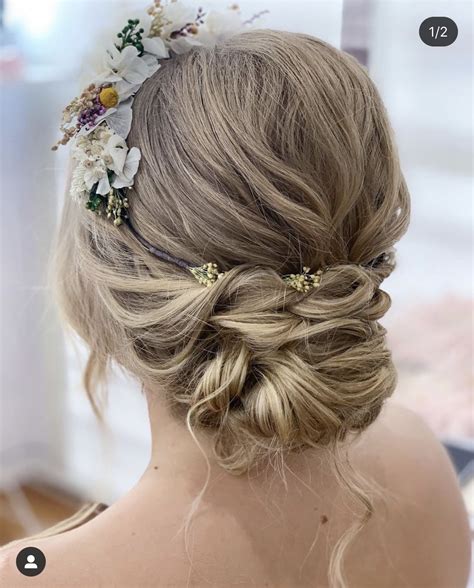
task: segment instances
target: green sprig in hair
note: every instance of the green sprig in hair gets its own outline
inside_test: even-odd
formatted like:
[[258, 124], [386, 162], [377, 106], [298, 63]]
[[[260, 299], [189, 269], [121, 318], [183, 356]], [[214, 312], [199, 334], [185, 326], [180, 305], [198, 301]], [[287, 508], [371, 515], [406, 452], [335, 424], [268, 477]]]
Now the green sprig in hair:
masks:
[[121, 41], [121, 43], [115, 45], [119, 51], [123, 51], [124, 48], [128, 46], [134, 46], [138, 51], [140, 56], [142, 56], [144, 52], [144, 47], [142, 42], [143, 38], [144, 28], [137, 28], [139, 24], [139, 19], [129, 19], [127, 25], [116, 35]]

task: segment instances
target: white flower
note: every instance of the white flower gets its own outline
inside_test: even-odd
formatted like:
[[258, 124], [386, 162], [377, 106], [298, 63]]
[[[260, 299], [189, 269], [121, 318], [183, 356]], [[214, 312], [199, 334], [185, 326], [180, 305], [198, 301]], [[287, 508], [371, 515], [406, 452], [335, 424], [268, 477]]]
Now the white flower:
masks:
[[188, 34], [184, 36], [179, 36], [174, 39], [170, 39], [168, 43], [169, 43], [170, 49], [177, 54], [181, 54], [185, 53], [191, 49], [195, 46], [202, 46], [202, 43], [197, 39], [195, 35]]
[[206, 17], [204, 24], [199, 27], [196, 36], [201, 43], [206, 46], [212, 46], [217, 42], [222, 41], [243, 30], [243, 24], [240, 15], [238, 11], [230, 9], [224, 12], [210, 11]]
[[111, 130], [123, 138], [127, 137], [130, 131], [132, 122], [132, 98], [127, 101], [119, 105], [115, 112], [109, 114], [109, 116], [103, 117], [107, 119], [107, 124]]
[[93, 160], [94, 159], [89, 159], [83, 162], [83, 166], [85, 166], [84, 178], [84, 182], [88, 190], [91, 190], [94, 185], [98, 183], [95, 193], [103, 195], [106, 194], [110, 191], [110, 185], [108, 177], [108, 170], [103, 160], [99, 159]]
[[151, 38], [143, 38], [143, 45], [145, 53], [151, 54], [152, 55], [159, 59], [168, 58], [169, 54], [168, 50], [165, 45], [164, 41], [159, 37], [153, 37]]
[[82, 129], [81, 130], [76, 137], [73, 146], [73, 156], [77, 161], [82, 161], [92, 156], [101, 156], [107, 142], [112, 134], [112, 132], [107, 125], [103, 124], [95, 127], [87, 132]]
[[[160, 37], [153, 37], [148, 40], [152, 41], [159, 39], [164, 42], [165, 47], [169, 47], [174, 53], [179, 54], [187, 52], [194, 46], [199, 46], [202, 44], [196, 39], [196, 35], [188, 34], [183, 36], [179, 35], [173, 39], [170, 37], [171, 33], [181, 30], [189, 24], [195, 23], [197, 12], [194, 8], [185, 5], [181, 2], [177, 1], [163, 5], [161, 14], [163, 23], [161, 30]], [[145, 39], [144, 44], [145, 50], [147, 50], [148, 41]], [[145, 27], [145, 37], [148, 33]], [[152, 52], [157, 55], [156, 51]]]
[[149, 77], [151, 77], [161, 66], [156, 56], [147, 53], [143, 53], [145, 54], [140, 58], [147, 64], [149, 72], [148, 78]]
[[90, 191], [95, 184], [98, 184], [96, 192], [100, 194], [107, 194], [110, 190], [110, 186], [107, 166], [104, 160], [104, 142], [109, 140], [109, 132], [104, 127], [87, 136], [78, 137], [75, 142], [72, 152], [72, 156], [78, 163], [74, 171], [71, 191], [77, 196], [84, 191]]
[[130, 44], [120, 51], [113, 43], [107, 50], [104, 62], [104, 70], [102, 74], [104, 77], [104, 81], [111, 82], [116, 82], [125, 81], [131, 84], [141, 84], [146, 78], [148, 71], [146, 64], [140, 59], [138, 49]]
[[132, 185], [134, 177], [138, 169], [139, 164], [141, 157], [141, 153], [139, 149], [133, 146], [128, 153], [125, 162], [123, 169], [121, 173], [117, 174], [117, 177], [113, 180], [112, 185], [113, 187], [118, 188], [128, 187]]
[[128, 149], [125, 140], [120, 136], [114, 133], [112, 134], [107, 143], [104, 150], [104, 157], [110, 156], [111, 162], [106, 166], [116, 174], [121, 174], [124, 168], [127, 156]]
[[94, 136], [97, 140], [103, 144], [105, 144], [108, 140], [112, 134], [112, 133], [108, 126], [106, 125], [102, 125], [98, 127], [97, 127], [95, 131]]
[[125, 100], [136, 92], [144, 81], [151, 75], [149, 64], [143, 59], [139, 57], [139, 53], [136, 47], [130, 45], [119, 51], [113, 43], [108, 48], [104, 59], [103, 70], [98, 76], [94, 82], [98, 85], [108, 83], [113, 83], [121, 101]]
[[161, 37], [167, 39], [172, 32], [180, 30], [188, 24], [195, 22], [197, 11], [193, 8], [185, 5], [181, 2], [177, 1], [162, 6], [162, 10], [163, 26], [161, 32]]
[[110, 183], [107, 175], [103, 175], [99, 180], [98, 185], [95, 191], [97, 195], [98, 194], [105, 195], [109, 193], [111, 189]]

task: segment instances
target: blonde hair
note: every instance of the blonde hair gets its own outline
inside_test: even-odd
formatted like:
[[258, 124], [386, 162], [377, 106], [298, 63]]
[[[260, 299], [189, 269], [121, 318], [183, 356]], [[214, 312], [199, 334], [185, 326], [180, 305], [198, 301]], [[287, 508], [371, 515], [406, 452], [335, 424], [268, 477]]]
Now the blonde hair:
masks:
[[[217, 461], [229, 472], [240, 475], [271, 456], [311, 447], [332, 447], [371, 424], [395, 386], [396, 376], [380, 319], [390, 307], [390, 297], [379, 287], [395, 266], [391, 248], [408, 227], [409, 200], [385, 110], [375, 86], [354, 58], [309, 35], [258, 29], [238, 35], [212, 48], [197, 48], [166, 61], [135, 97], [133, 123], [127, 144], [141, 148], [142, 160], [130, 195], [130, 216], [139, 233], [152, 244], [196, 265], [213, 260], [227, 273], [209, 289], [199, 284], [191, 273], [150, 255], [125, 227], [119, 229], [69, 199], [65, 205], [57, 249], [58, 295], [66, 318], [91, 349], [85, 377], [87, 392], [97, 411], [95, 391], [111, 360], [121, 365], [151, 390], [163, 390], [172, 413], [213, 436]], [[305, 294], [289, 289], [279, 275], [299, 271], [304, 264], [314, 269], [327, 265], [320, 287]], [[371, 503], [359, 482], [353, 488], [370, 515]], [[331, 573], [343, 584], [339, 554], [331, 561]]]

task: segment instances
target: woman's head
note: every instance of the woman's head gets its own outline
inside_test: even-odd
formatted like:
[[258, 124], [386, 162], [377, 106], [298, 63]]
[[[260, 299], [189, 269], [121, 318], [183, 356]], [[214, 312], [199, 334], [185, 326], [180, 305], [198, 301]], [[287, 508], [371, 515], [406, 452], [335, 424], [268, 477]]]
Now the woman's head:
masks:
[[[151, 243], [195, 265], [214, 260], [226, 274], [209, 289], [199, 284], [191, 273], [151, 256], [124, 226], [120, 230], [73, 202], [67, 201], [60, 231], [57, 266], [60, 301], [68, 319], [92, 350], [85, 380], [90, 392], [112, 359], [134, 374], [154, 394], [163, 394], [178, 419], [189, 413], [191, 424], [214, 433], [220, 462], [230, 471], [241, 474], [269, 452], [331, 443], [371, 424], [395, 386], [395, 373], [379, 321], [390, 305], [389, 296], [378, 287], [393, 269], [393, 256], [383, 256], [407, 229], [409, 202], [387, 118], [377, 91], [362, 67], [351, 57], [308, 35], [262, 30], [240, 34], [213, 48], [199, 48], [168, 60], [142, 87], [134, 99], [132, 128], [127, 143], [140, 149], [143, 157], [130, 196], [130, 217], [138, 232]], [[303, 264], [315, 269], [327, 266], [320, 287], [303, 294], [288, 287], [279, 275], [300, 271]]]

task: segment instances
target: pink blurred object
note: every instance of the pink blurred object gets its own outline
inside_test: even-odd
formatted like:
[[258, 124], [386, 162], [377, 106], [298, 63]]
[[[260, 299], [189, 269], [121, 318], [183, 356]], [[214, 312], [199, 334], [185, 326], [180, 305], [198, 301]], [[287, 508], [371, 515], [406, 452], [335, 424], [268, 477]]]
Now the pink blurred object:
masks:
[[22, 78], [24, 73], [24, 61], [18, 49], [13, 45], [7, 45], [0, 48], [0, 81], [11, 80], [17, 80]]
[[393, 358], [398, 371], [399, 379], [397, 388], [394, 394], [396, 400], [421, 414], [440, 437], [452, 439], [474, 438], [473, 393], [474, 383], [473, 362], [472, 319], [474, 308], [474, 301], [454, 296], [446, 296], [434, 303], [412, 306], [404, 312], [393, 318], [389, 316], [385, 324], [388, 330], [388, 341], [393, 353]]

